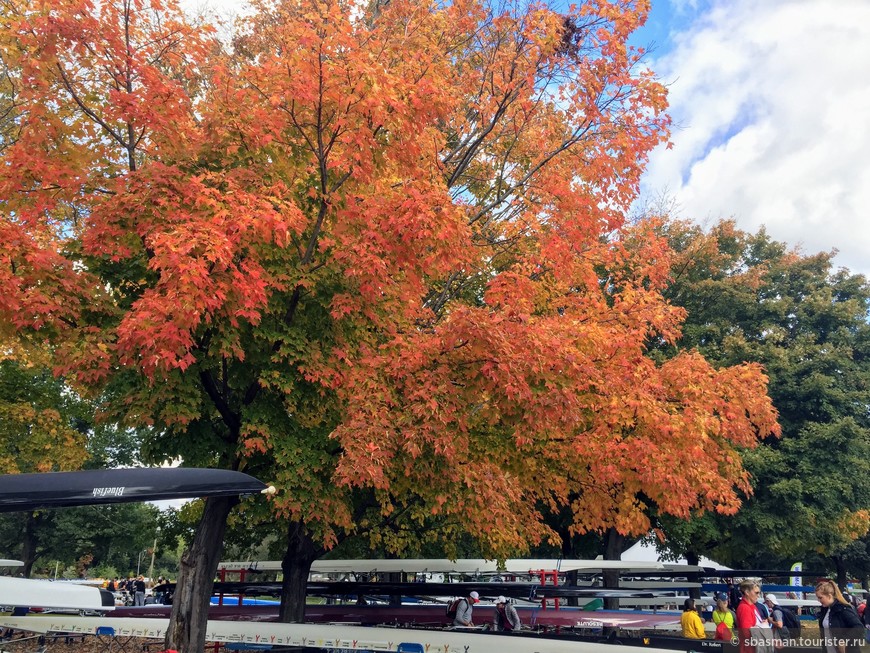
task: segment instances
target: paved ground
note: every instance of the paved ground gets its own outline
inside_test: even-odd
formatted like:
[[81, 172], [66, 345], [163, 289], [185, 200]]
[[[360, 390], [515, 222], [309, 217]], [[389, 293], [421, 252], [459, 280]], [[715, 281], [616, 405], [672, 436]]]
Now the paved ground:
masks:
[[0, 641], [0, 652], [17, 653], [141, 653], [149, 652], [156, 653], [162, 649], [162, 644], [153, 640], [134, 638], [128, 641], [123, 641], [123, 646], [118, 642], [112, 642], [105, 638], [101, 640], [94, 636], [66, 638], [60, 637], [56, 638], [52, 637], [44, 639], [37, 637], [26, 636]]

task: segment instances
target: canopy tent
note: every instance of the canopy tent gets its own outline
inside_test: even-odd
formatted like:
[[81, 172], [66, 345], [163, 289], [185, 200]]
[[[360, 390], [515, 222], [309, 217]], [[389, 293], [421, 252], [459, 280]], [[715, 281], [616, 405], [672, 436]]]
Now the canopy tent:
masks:
[[[685, 558], [681, 558], [675, 562], [663, 560], [653, 544], [641, 540], [620, 555], [622, 560], [661, 562], [668, 564], [687, 565], [688, 563]], [[730, 568], [706, 557], [701, 556], [697, 566], [721, 570], [729, 570]]]

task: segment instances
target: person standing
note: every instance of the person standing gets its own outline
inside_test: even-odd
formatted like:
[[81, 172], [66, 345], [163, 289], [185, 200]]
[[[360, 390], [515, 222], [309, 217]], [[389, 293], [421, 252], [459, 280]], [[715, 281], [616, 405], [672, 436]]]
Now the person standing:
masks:
[[770, 612], [764, 600], [760, 599], [755, 605], [761, 617], [762, 622], [770, 626], [770, 621], [771, 617]]
[[134, 606], [145, 606], [145, 598], [146, 588], [143, 575], [140, 575], [134, 582]]
[[684, 600], [683, 612], [681, 618], [682, 633], [684, 637], [694, 639], [705, 639], [706, 637], [702, 620], [695, 607], [694, 599], [688, 598]]
[[823, 653], [860, 653], [861, 643], [863, 636], [863, 627], [853, 606], [846, 600], [841, 591], [833, 580], [823, 580], [816, 585], [815, 594], [822, 607], [817, 616], [823, 644]]
[[516, 609], [504, 596], [499, 596], [496, 602], [496, 612], [494, 621], [495, 631], [510, 632], [522, 630], [522, 624]]
[[784, 620], [783, 611], [779, 604], [777, 597], [773, 593], [768, 593], [765, 597], [765, 603], [768, 608], [770, 616], [770, 623], [773, 631], [774, 641], [774, 647], [778, 649], [784, 647], [791, 637], [789, 630], [785, 625]]
[[734, 582], [734, 578], [725, 578], [726, 588], [726, 595], [728, 608], [735, 611], [742, 598], [739, 588]]
[[469, 596], [460, 600], [456, 607], [456, 616], [454, 620], [454, 626], [474, 627], [472, 619], [473, 605], [479, 602], [479, 594], [475, 591], [471, 591]]
[[133, 604], [135, 592], [134, 585], [134, 581], [132, 577], [128, 577], [122, 580], [120, 586], [122, 594], [123, 605], [128, 606], [134, 605]]
[[725, 641], [729, 641], [733, 638], [735, 626], [736, 625], [734, 612], [728, 606], [728, 597], [726, 593], [720, 593], [715, 598], [716, 606], [712, 614], [712, 618], [713, 622], [716, 626], [716, 632], [715, 639]]
[[773, 649], [770, 641], [771, 633], [768, 623], [763, 620], [756, 606], [761, 594], [759, 584], [753, 580], [748, 579], [741, 582], [739, 586], [742, 597], [737, 609], [737, 628], [739, 639], [740, 653], [768, 653]]

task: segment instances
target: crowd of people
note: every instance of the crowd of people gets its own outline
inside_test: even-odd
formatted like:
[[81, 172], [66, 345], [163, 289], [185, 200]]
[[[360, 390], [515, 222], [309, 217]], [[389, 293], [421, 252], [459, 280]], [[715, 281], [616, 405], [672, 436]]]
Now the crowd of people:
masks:
[[[781, 605], [776, 595], [769, 593], [764, 595], [759, 584], [753, 580], [745, 580], [727, 592], [717, 593], [714, 597], [715, 605], [710, 618], [715, 627], [715, 639], [739, 643], [740, 653], [771, 653], [787, 646], [797, 646], [806, 643], [798, 641], [801, 631], [801, 623], [798, 616], [789, 608]], [[815, 586], [815, 595], [821, 606], [817, 614], [819, 630], [818, 640], [824, 653], [860, 653], [860, 643], [866, 638], [870, 643], [870, 611], [865, 600], [854, 603], [847, 600], [836, 583], [830, 580], [823, 580]], [[156, 600], [151, 596], [146, 597], [146, 580], [141, 576], [122, 579], [116, 578], [108, 582], [107, 589], [123, 597], [128, 605], [145, 605]], [[492, 627], [498, 632], [513, 632], [522, 630], [523, 625], [516, 609], [506, 597], [500, 595], [495, 602], [495, 611], [492, 615]], [[694, 599], [688, 598], [684, 602], [681, 624], [683, 636], [692, 639], [707, 639], [705, 625]], [[474, 606], [480, 603], [479, 592], [471, 591], [467, 596], [452, 602], [449, 613], [455, 627], [475, 627], [473, 619]], [[156, 585], [164, 583], [162, 577]]]
[[161, 577], [155, 582], [148, 582], [143, 575], [124, 578], [114, 578], [108, 581], [106, 585], [106, 589], [114, 594], [123, 605], [142, 606], [161, 602], [161, 597], [155, 594], [148, 594], [147, 591], [151, 586], [157, 587], [161, 585], [166, 581]]
[[[801, 621], [789, 607], [781, 606], [779, 600], [772, 592], [765, 595], [755, 580], [744, 580], [730, 592], [715, 595], [715, 608], [712, 613], [712, 621], [715, 626], [715, 639], [739, 642], [740, 653], [769, 653], [788, 646], [812, 646], [809, 642], [815, 640], [824, 653], [858, 653], [865, 638], [870, 642], [870, 611], [865, 600], [853, 603], [846, 598], [833, 580], [823, 580], [816, 585], [815, 594], [820, 606], [817, 615], [819, 634], [813, 638], [801, 638]], [[706, 639], [704, 624], [693, 599], [686, 599], [680, 624], [684, 638]]]
[[[781, 605], [777, 596], [771, 593], [763, 594], [760, 586], [755, 580], [744, 580], [730, 592], [717, 593], [714, 597], [715, 607], [710, 617], [715, 627], [715, 639], [739, 643], [741, 653], [770, 653], [786, 647], [806, 646], [810, 638], [801, 638], [801, 621], [797, 614], [788, 607]], [[865, 600], [853, 603], [845, 597], [836, 583], [830, 580], [823, 580], [816, 585], [815, 594], [820, 606], [817, 615], [819, 634], [814, 638], [825, 653], [860, 653], [861, 642], [866, 638], [870, 643], [870, 611]], [[520, 631], [523, 626], [516, 609], [503, 595], [496, 599], [492, 625], [495, 630], [502, 632]], [[694, 599], [688, 598], [684, 602], [681, 624], [683, 636], [694, 639], [707, 639], [705, 625]], [[457, 627], [474, 627], [473, 615], [474, 607], [480, 600], [478, 592], [474, 591], [452, 603], [453, 625]]]

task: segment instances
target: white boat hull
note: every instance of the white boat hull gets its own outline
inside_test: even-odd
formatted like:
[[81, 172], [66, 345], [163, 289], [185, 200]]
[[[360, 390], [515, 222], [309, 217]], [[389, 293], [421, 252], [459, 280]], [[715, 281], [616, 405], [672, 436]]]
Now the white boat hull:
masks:
[[[642, 571], [667, 570], [673, 568], [688, 571], [701, 571], [700, 567], [645, 561], [580, 560], [558, 559], [509, 559], [500, 564], [497, 560], [474, 559], [359, 559], [355, 560], [318, 560], [312, 563], [311, 573], [372, 573], [376, 572], [437, 573], [494, 574], [500, 573], [515, 574], [526, 574], [538, 570], [567, 572], [580, 570], [590, 573], [603, 570]], [[230, 571], [280, 571], [282, 562], [278, 561], [226, 561], [219, 563], [218, 569]]]
[[[348, 626], [344, 625], [265, 623], [250, 622], [208, 621], [206, 639], [210, 642], [251, 644], [370, 651], [399, 651], [402, 644], [417, 644], [425, 651], [437, 651], [441, 653], [585, 653], [615, 653], [615, 645], [552, 639], [525, 638], [520, 635], [487, 634], [472, 632]], [[112, 628], [115, 636], [164, 639], [168, 623], [168, 619], [79, 617], [46, 615], [34, 617], [0, 617], [0, 627], [45, 634], [58, 633], [97, 634], [98, 629]], [[645, 648], [645, 653], [675, 653], [663, 649]]]
[[62, 581], [58, 582], [47, 580], [28, 579], [8, 577], [0, 577], [0, 606], [20, 606], [24, 607], [37, 606], [44, 608], [55, 609], [94, 610], [105, 611], [114, 608], [103, 604], [102, 596], [99, 588], [91, 586], [70, 583]]

